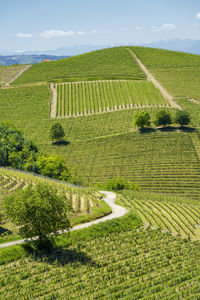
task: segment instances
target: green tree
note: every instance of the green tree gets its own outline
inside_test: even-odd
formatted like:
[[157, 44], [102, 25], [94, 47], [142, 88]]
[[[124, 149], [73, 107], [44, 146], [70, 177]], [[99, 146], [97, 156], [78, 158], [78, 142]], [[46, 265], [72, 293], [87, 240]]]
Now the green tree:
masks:
[[37, 184], [35, 187], [29, 186], [23, 190], [19, 190], [3, 199], [4, 208], [7, 216], [13, 223], [20, 227], [19, 231], [24, 238], [28, 238], [39, 237], [39, 241], [49, 240], [48, 239], [49, 234], [56, 234], [60, 230], [69, 229], [70, 225], [68, 218], [69, 205], [68, 207], [66, 196], [60, 194], [56, 189], [44, 184]]
[[142, 129], [146, 127], [150, 126], [150, 116], [148, 112], [142, 111], [140, 113], [136, 114], [135, 119], [135, 125], [140, 128]]
[[65, 135], [64, 129], [63, 128], [61, 124], [57, 122], [53, 124], [52, 125], [50, 129], [50, 138], [53, 142], [54, 140], [56, 141], [60, 141]]
[[179, 111], [181, 110], [177, 111], [175, 117], [174, 122], [177, 124], [181, 125], [181, 127], [185, 125], [188, 125], [190, 123], [191, 119], [191, 118], [188, 112], [184, 111]]
[[161, 110], [156, 113], [155, 124], [157, 126], [164, 126], [169, 125], [173, 122], [172, 121], [170, 113], [165, 110]]

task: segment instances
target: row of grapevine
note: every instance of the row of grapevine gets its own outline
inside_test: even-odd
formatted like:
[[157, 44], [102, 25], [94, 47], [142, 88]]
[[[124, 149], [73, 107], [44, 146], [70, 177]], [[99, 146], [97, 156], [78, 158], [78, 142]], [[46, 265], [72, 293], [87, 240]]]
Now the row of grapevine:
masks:
[[170, 107], [168, 100], [164, 99], [157, 89], [153, 85], [151, 82], [144, 81], [108, 80], [101, 81], [96, 81], [80, 82], [54, 85], [56, 94], [57, 94], [57, 108], [56, 117], [64, 117], [88, 115], [99, 113], [103, 113], [112, 111], [123, 110], [134, 108], [151, 107]]
[[19, 298], [24, 299], [34, 299], [38, 298], [57, 299], [137, 299], [141, 298], [156, 299], [199, 299], [200, 293], [200, 269], [199, 242], [192, 242], [188, 240], [162, 233], [160, 230], [153, 230], [149, 229], [144, 231], [142, 229], [138, 230], [127, 231], [116, 234], [111, 234], [85, 242], [81, 240], [71, 246], [66, 250], [52, 253], [50, 257], [31, 257], [12, 262], [12, 263], [0, 266], [0, 296], [4, 299], [15, 299]]

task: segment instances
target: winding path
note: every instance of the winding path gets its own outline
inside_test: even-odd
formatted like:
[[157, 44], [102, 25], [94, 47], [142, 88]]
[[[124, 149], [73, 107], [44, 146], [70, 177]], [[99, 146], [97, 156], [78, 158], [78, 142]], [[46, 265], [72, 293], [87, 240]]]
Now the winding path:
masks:
[[[125, 208], [115, 204], [116, 196], [116, 194], [112, 192], [103, 191], [99, 191], [102, 193], [106, 195], [106, 196], [103, 200], [111, 207], [112, 211], [113, 212], [108, 215], [93, 221], [78, 225], [74, 226], [70, 231], [78, 230], [81, 229], [86, 228], [94, 224], [98, 224], [98, 223], [117, 218], [121, 217], [126, 214], [127, 210]], [[15, 245], [21, 244], [25, 242], [26, 241], [24, 238], [23, 240], [19, 240], [2, 244], [0, 244], [0, 248], [4, 248]], [[63, 233], [67, 231], [63, 231], [59, 233]]]

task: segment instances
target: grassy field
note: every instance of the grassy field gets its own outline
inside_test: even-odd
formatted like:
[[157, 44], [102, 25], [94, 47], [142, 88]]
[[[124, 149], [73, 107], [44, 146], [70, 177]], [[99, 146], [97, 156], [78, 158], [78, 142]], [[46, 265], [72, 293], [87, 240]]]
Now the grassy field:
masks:
[[89, 82], [75, 83], [59, 84], [54, 87], [57, 97], [57, 108], [56, 117], [66, 117], [84, 115], [114, 111], [123, 109], [138, 108], [147, 106], [162, 106], [164, 107], [169, 106], [169, 102], [163, 98], [159, 91], [155, 88], [151, 82], [124, 81], [120, 80], [121, 81], [101, 81]]
[[25, 65], [14, 65], [12, 66], [0, 66], [0, 85], [3, 85], [7, 83], [16, 75], [23, 69], [27, 66]]
[[200, 167], [198, 155], [192, 141], [192, 136], [196, 133], [180, 132], [173, 131], [161, 131], [145, 133], [130, 133], [88, 141], [70, 143], [66, 148], [66, 156], [67, 164], [71, 167], [77, 166], [77, 173], [83, 183], [92, 185], [97, 183], [102, 184], [113, 178], [120, 177], [138, 183], [142, 189], [157, 192], [165, 192], [171, 194], [183, 195], [196, 198], [199, 198], [200, 187], [199, 183], [200, 177]]
[[200, 100], [200, 56], [198, 55], [158, 49], [154, 49], [142, 47], [131, 47], [131, 48], [142, 62], [165, 88], [174, 96], [183, 97], [188, 97]]
[[141, 218], [146, 227], [150, 226], [154, 228], [159, 228], [165, 232], [168, 232], [174, 235], [179, 235], [183, 237], [187, 237], [195, 240], [200, 238], [200, 202], [196, 200], [186, 199], [178, 197], [171, 196], [167, 196], [164, 194], [155, 194], [149, 193], [128, 191], [124, 191], [120, 197], [118, 202], [119, 204], [128, 208], [133, 208]]
[[[100, 193], [96, 192], [94, 189], [82, 188], [78, 188], [75, 186], [65, 183], [61, 181], [49, 179], [41, 176], [36, 176], [30, 173], [22, 172], [10, 169], [0, 169], [0, 201], [5, 196], [10, 194], [20, 189], [24, 189], [29, 184], [33, 185], [37, 183], [43, 183], [56, 188], [67, 196], [68, 202], [71, 208], [69, 215], [70, 224], [73, 226], [77, 224], [87, 222], [103, 216], [111, 211], [110, 207], [102, 200], [99, 200]], [[2, 243], [20, 238], [18, 234], [18, 229], [8, 220], [4, 220], [0, 227], [0, 243]]]
[[48, 299], [135, 299], [143, 298], [156, 299], [199, 299], [200, 293], [200, 277], [199, 242], [192, 242], [187, 239], [182, 239], [160, 231], [160, 230], [143, 229], [137, 230], [133, 227], [132, 231], [122, 230], [116, 234], [116, 232], [86, 240], [80, 238], [74, 241], [72, 245], [45, 256], [32, 256], [25, 258], [6, 264], [0, 266], [0, 296], [6, 299], [15, 299], [24, 298], [37, 299], [41, 298]]
[[18, 78], [13, 84], [23, 84], [32, 82], [67, 81], [87, 80], [106, 79], [145, 79], [146, 77], [130, 54], [125, 47], [119, 47], [117, 48], [113, 48], [101, 50], [96, 51], [65, 59], [52, 62], [43, 63], [39, 64], [35, 64], [27, 71]]

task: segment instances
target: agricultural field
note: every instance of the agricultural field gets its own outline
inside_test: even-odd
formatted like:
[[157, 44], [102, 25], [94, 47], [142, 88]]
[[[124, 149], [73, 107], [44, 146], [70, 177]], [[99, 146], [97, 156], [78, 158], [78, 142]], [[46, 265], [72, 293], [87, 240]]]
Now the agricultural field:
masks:
[[146, 190], [159, 193], [165, 192], [171, 194], [180, 195], [192, 198], [199, 198], [200, 187], [199, 183], [200, 177], [200, 166], [199, 159], [196, 148], [193, 144], [193, 136], [197, 137], [198, 144], [199, 140], [195, 132], [191, 133], [182, 131], [173, 130], [169, 131], [159, 131], [143, 133], [130, 133], [97, 139], [88, 141], [76, 142], [69, 144], [66, 148], [66, 159], [68, 167], [77, 166], [77, 174], [83, 184], [87, 184], [91, 185], [98, 184], [104, 184], [110, 179], [120, 177], [136, 183], [140, 186], [142, 190]]
[[120, 47], [116, 48], [113, 48], [101, 50], [96, 51], [65, 59], [52, 62], [43, 63], [39, 64], [35, 64], [27, 71], [20, 76], [13, 84], [24, 84], [34, 82], [42, 82], [59, 81], [63, 82], [68, 81], [87, 80], [108, 79], [145, 79], [146, 77], [128, 51], [125, 47]]
[[56, 117], [66, 117], [84, 115], [88, 115], [96, 113], [100, 113], [126, 109], [146, 107], [152, 107], [156, 106], [161, 107], [169, 107], [169, 102], [163, 98], [158, 89], [157, 90], [151, 82], [144, 81], [131, 81], [119, 80], [117, 81], [102, 81], [82, 82], [76, 83], [58, 84], [54, 86], [54, 93], [56, 93], [57, 99], [57, 106]]
[[28, 65], [15, 65], [11, 66], [0, 66], [0, 86], [5, 84], [9, 83], [11, 79], [27, 66]]
[[187, 97], [196, 99], [200, 101], [200, 56], [192, 54], [165, 50], [141, 47], [131, 47], [131, 49], [138, 57], [142, 62], [157, 79], [168, 91], [172, 96], [179, 97]]
[[0, 266], [0, 297], [7, 299], [16, 299], [29, 297], [33, 299], [45, 298], [50, 299], [135, 299], [143, 298], [156, 299], [199, 299], [200, 293], [200, 269], [199, 242], [192, 241], [165, 233], [160, 230], [153, 230], [149, 228], [145, 231], [142, 227], [137, 230], [133, 226], [133, 229], [128, 231], [122, 230], [118, 233], [112, 233], [87, 240], [79, 238], [72, 245], [45, 256], [31, 256], [14, 261]]
[[146, 227], [150, 226], [154, 228], [160, 228], [163, 232], [168, 232], [174, 235], [178, 235], [182, 237], [187, 237], [194, 240], [200, 239], [200, 202], [196, 200], [186, 199], [178, 197], [168, 196], [164, 194], [159, 195], [150, 193], [128, 191], [124, 191], [119, 199], [119, 204], [128, 208], [133, 208], [141, 218]]
[[[34, 175], [30, 173], [23, 172], [10, 169], [0, 168], [0, 201], [5, 195], [9, 195], [17, 190], [26, 188], [29, 184], [33, 186], [38, 183], [43, 183], [56, 188], [67, 196], [68, 202], [71, 208], [69, 215], [70, 224], [73, 226], [76, 224], [87, 222], [103, 216], [111, 211], [109, 206], [102, 200], [99, 199], [100, 193], [96, 192], [95, 189], [82, 188], [82, 187], [77, 188], [76, 186], [68, 184], [58, 180], [49, 179], [38, 175]], [[8, 220], [4, 220], [0, 227], [0, 244], [5, 242], [9, 240], [13, 240], [20, 239], [17, 228]], [[0, 203], [1, 206], [1, 200]]]

